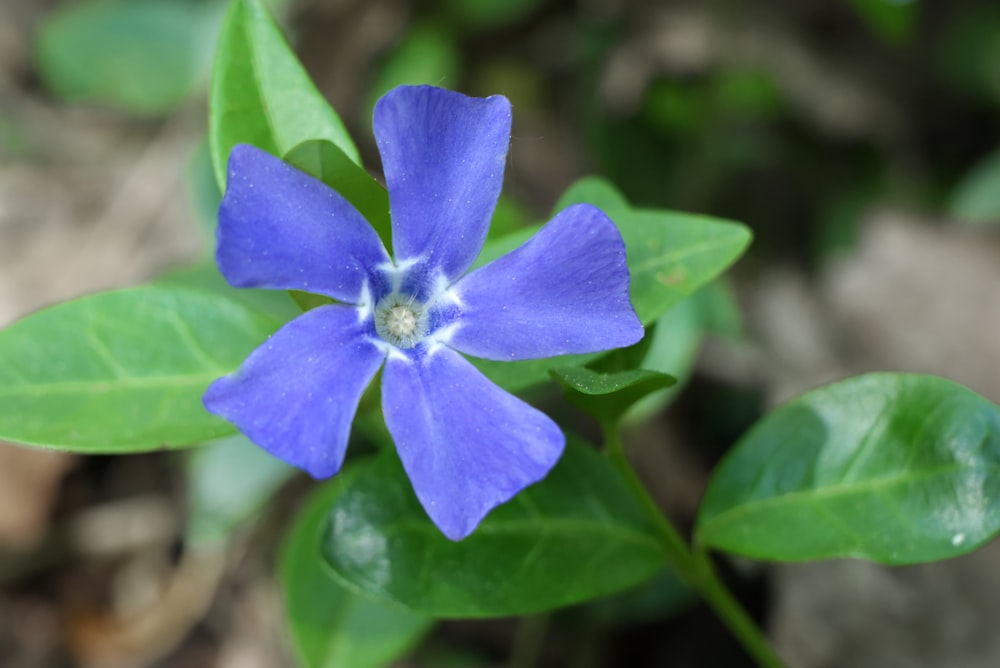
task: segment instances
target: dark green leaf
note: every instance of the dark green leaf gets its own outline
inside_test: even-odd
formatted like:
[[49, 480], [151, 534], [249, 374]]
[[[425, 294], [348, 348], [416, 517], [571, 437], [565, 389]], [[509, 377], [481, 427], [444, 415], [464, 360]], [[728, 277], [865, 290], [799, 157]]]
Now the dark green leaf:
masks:
[[391, 249], [391, 225], [389, 213], [389, 201], [387, 191], [362, 168], [333, 143], [327, 140], [311, 140], [295, 146], [283, 157], [286, 161], [303, 171], [321, 180], [335, 190], [352, 204], [376, 230], [387, 249]]
[[506, 25], [524, 17], [532, 12], [541, 4], [539, 0], [447, 0], [448, 7], [466, 23], [473, 27], [494, 27]]
[[633, 345], [616, 349], [604, 354], [589, 365], [594, 371], [606, 374], [610, 374], [625, 371], [630, 371], [642, 367], [642, 361], [647, 357], [659, 320], [646, 327], [643, 339]]
[[236, 435], [207, 445], [192, 452], [188, 461], [189, 513], [187, 539], [191, 544], [225, 540], [231, 532], [265, 506], [274, 492], [298, 471], [255, 445], [242, 435]]
[[250, 143], [279, 157], [303, 142], [327, 138], [351, 160], [360, 164], [358, 151], [340, 119], [311, 81], [260, 0], [234, 0], [226, 16], [218, 44], [210, 93], [209, 138], [217, 181], [223, 189], [226, 181], [226, 163], [232, 147], [238, 143]]
[[892, 44], [901, 44], [909, 42], [917, 19], [920, 4], [919, 0], [851, 0], [850, 4], [873, 32], [886, 42]]
[[611, 373], [602, 373], [583, 367], [571, 367], [554, 368], [550, 374], [568, 390], [567, 395], [571, 402], [594, 417], [602, 425], [613, 426], [632, 405], [652, 392], [666, 388], [676, 383], [676, 379], [664, 373], [642, 369], [627, 370]]
[[469, 538], [452, 543], [430, 522], [415, 496], [395, 454], [388, 451], [361, 471], [330, 510], [323, 548], [328, 563], [339, 576], [362, 591], [428, 615], [451, 617], [507, 616], [545, 610], [615, 592], [652, 576], [663, 564], [662, 550], [654, 530], [612, 467], [592, 449], [570, 442], [560, 462], [543, 482], [532, 486], [493, 512]]
[[697, 593], [683, 582], [681, 578], [670, 570], [663, 570], [651, 579], [635, 587], [609, 597], [595, 601], [587, 606], [584, 612], [587, 619], [605, 626], [622, 626], [643, 623], [653, 623], [680, 612], [696, 603], [698, 599]]
[[796, 561], [855, 556], [890, 564], [918, 563], [951, 557], [971, 551], [1000, 531], [1000, 407], [951, 381], [929, 376], [882, 373], [857, 377], [810, 392], [769, 414], [738, 443], [714, 474], [698, 517], [696, 537], [702, 545], [755, 558]]
[[0, 331], [0, 440], [82, 452], [127, 452], [198, 443], [234, 432], [230, 424], [204, 411], [200, 397], [213, 379], [233, 371], [253, 349], [281, 325], [281, 320], [218, 294], [172, 286], [147, 286], [96, 294], [39, 311]]
[[279, 567], [279, 575], [284, 594], [288, 621], [299, 664], [304, 668], [379, 668], [402, 656], [429, 630], [432, 621], [426, 617], [414, 614], [394, 605], [388, 605], [357, 595], [336, 580], [320, 557], [320, 534], [327, 511], [353, 477], [354, 471], [348, 470], [316, 491], [299, 514], [293, 527], [284, 540]]
[[154, 115], [169, 112], [183, 100], [204, 77], [218, 18], [217, 6], [171, 0], [148, 0], [142, 3], [117, 0], [110, 2], [88, 1], [64, 5], [44, 20], [38, 37], [37, 50], [40, 71], [47, 84], [58, 94], [68, 100], [98, 102], [135, 114]]

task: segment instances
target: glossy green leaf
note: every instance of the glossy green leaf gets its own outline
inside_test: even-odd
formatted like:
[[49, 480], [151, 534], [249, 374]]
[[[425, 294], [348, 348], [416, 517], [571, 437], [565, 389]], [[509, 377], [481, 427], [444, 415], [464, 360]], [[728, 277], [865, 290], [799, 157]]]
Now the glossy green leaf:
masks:
[[197, 443], [233, 433], [232, 425], [206, 412], [200, 400], [210, 381], [233, 371], [256, 346], [281, 325], [280, 319], [215, 293], [164, 285], [143, 287], [96, 294], [38, 311], [0, 332], [0, 440], [87, 453], [140, 451]]
[[200, 447], [191, 453], [188, 462], [189, 512], [187, 539], [188, 543], [201, 543], [225, 540], [238, 526], [252, 517], [267, 504], [274, 492], [298, 471], [255, 445], [242, 435], [238, 434]]
[[996, 149], [972, 168], [959, 183], [952, 194], [948, 207], [948, 213], [964, 222], [1000, 224], [1000, 149]]
[[97, 102], [135, 114], [156, 115], [171, 111], [203, 81], [218, 20], [218, 6], [172, 0], [148, 0], [142, 2], [114, 1], [87, 1], [65, 4], [42, 21], [37, 43], [37, 59], [43, 80], [60, 96], [71, 101]]
[[226, 178], [226, 163], [232, 147], [238, 143], [250, 143], [279, 157], [305, 141], [328, 139], [355, 163], [360, 163], [358, 151], [339, 117], [318, 91], [295, 56], [261, 0], [234, 0], [226, 16], [218, 44], [210, 92], [209, 139], [217, 181], [223, 189]]
[[[616, 189], [605, 181], [591, 177], [575, 183], [558, 202], [557, 211], [575, 203], [590, 202], [603, 209], [616, 223], [626, 244], [628, 265], [631, 275], [631, 298], [637, 313], [645, 325], [650, 325], [679, 302], [722, 273], [743, 253], [751, 239], [750, 231], [741, 224], [701, 216], [665, 211], [631, 209]], [[546, 381], [549, 369], [566, 366], [582, 366], [599, 355], [581, 355], [519, 362], [475, 361], [476, 366], [498, 384], [513, 392]], [[532, 227], [492, 241], [484, 249], [476, 266], [516, 248], [540, 228]]]
[[1000, 408], [970, 390], [946, 380], [930, 376], [882, 373], [856, 377], [806, 393], [765, 417], [736, 446], [717, 469], [708, 488], [697, 522], [696, 539], [705, 546], [755, 558], [796, 561], [843, 557], [863, 558], [890, 564], [916, 563], [948, 558], [971, 551], [1000, 531]]
[[654, 530], [610, 464], [590, 448], [570, 442], [560, 462], [544, 481], [531, 487], [491, 513], [468, 539], [452, 543], [432, 524], [418, 502], [395, 454], [389, 451], [359, 472], [330, 510], [322, 549], [329, 564], [340, 577], [361, 591], [425, 614], [446, 617], [508, 616], [551, 609], [618, 591], [650, 577], [662, 567], [662, 551]]
[[354, 471], [349, 469], [318, 489], [297, 516], [296, 522], [284, 541], [279, 566], [279, 576], [284, 594], [288, 622], [299, 665], [303, 668], [379, 668], [402, 656], [430, 629], [432, 622], [429, 618], [358, 595], [343, 585], [332, 575], [320, 556], [320, 536], [326, 512], [354, 477]]
[[552, 376], [567, 390], [568, 399], [574, 404], [591, 415], [602, 425], [613, 426], [631, 406], [652, 392], [672, 386], [676, 383], [676, 379], [664, 373], [642, 369], [627, 370], [611, 373], [602, 373], [583, 367], [561, 367], [551, 371]]
[[364, 169], [345, 154], [339, 147], [327, 140], [311, 140], [295, 146], [285, 155], [283, 159], [303, 171], [321, 180], [335, 190], [352, 204], [376, 230], [387, 249], [391, 249], [391, 226], [388, 194], [385, 188], [369, 175]]

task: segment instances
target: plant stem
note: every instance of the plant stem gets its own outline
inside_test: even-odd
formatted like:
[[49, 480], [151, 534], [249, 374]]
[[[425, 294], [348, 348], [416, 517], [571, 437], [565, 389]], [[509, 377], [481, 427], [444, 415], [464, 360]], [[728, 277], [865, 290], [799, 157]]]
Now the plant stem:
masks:
[[526, 616], [522, 618], [515, 637], [512, 651], [508, 664], [509, 668], [534, 668], [538, 663], [549, 624], [549, 614], [544, 614]]
[[708, 555], [700, 550], [692, 550], [654, 500], [633, 469], [625, 454], [622, 442], [614, 424], [603, 424], [603, 429], [607, 454], [655, 526], [662, 539], [666, 560], [689, 585], [696, 589], [738, 640], [749, 655], [763, 668], [782, 668], [782, 662], [774, 653], [760, 629], [718, 577]]

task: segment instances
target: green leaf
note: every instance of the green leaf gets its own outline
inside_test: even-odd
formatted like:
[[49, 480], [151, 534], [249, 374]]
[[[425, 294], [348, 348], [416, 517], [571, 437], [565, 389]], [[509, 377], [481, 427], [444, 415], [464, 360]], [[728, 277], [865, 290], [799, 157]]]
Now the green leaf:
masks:
[[714, 473], [698, 517], [696, 538], [702, 545], [755, 558], [790, 561], [853, 557], [893, 564], [919, 563], [957, 556], [974, 549], [1000, 531], [1000, 408], [970, 390], [946, 380], [930, 376], [882, 373], [856, 377], [809, 392], [766, 416], [736, 446]]
[[168, 0], [148, 0], [141, 2], [119, 0], [110, 2], [86, 1], [62, 6], [43, 21], [37, 40], [37, 59], [43, 80], [60, 96], [71, 101], [97, 102], [139, 115], [159, 115], [170, 111], [189, 95], [204, 76], [218, 20], [218, 5], [201, 6], [197, 3]]
[[708, 334], [735, 339], [740, 337], [742, 330], [741, 316], [730, 289], [724, 280], [720, 279], [708, 284], [678, 303], [656, 322], [655, 330], [651, 333], [647, 332], [648, 345], [645, 357], [638, 366], [650, 370], [668, 373], [677, 379], [677, 383], [666, 389], [654, 392], [644, 397], [630, 408], [625, 418], [627, 422], [640, 421], [661, 410], [673, 400], [682, 389], [691, 375], [703, 336]]
[[194, 266], [172, 271], [158, 278], [152, 285], [171, 288], [173, 287], [211, 292], [230, 301], [241, 303], [251, 310], [265, 314], [278, 322], [283, 323], [301, 315], [302, 311], [291, 298], [288, 292], [275, 290], [242, 288], [236, 288], [228, 284], [220, 272], [216, 263], [210, 260]]
[[918, 17], [919, 4], [918, 0], [851, 0], [850, 3], [872, 31], [883, 40], [890, 44], [905, 44], [911, 40]]
[[661, 622], [665, 618], [679, 613], [697, 603], [699, 595], [675, 573], [665, 569], [649, 580], [635, 587], [609, 597], [592, 602], [583, 611], [586, 619], [604, 626], [633, 626], [637, 624], [649, 624]]
[[642, 369], [627, 370], [611, 373], [602, 373], [583, 367], [571, 367], [552, 369], [550, 374], [568, 390], [567, 397], [574, 404], [594, 417], [599, 423], [610, 427], [617, 423], [631, 406], [652, 392], [672, 386], [677, 382], [675, 378], [663, 373]]
[[379, 668], [401, 657], [431, 628], [432, 620], [392, 605], [386, 605], [358, 595], [336, 580], [320, 557], [320, 534], [327, 511], [354, 477], [355, 470], [348, 469], [334, 480], [320, 487], [309, 499], [283, 543], [279, 567], [279, 576], [284, 594], [288, 622], [299, 665], [305, 668]]
[[632, 211], [616, 215], [616, 221], [625, 241], [631, 275], [631, 295], [635, 310], [644, 324], [651, 323], [685, 297], [719, 275], [744, 252], [750, 241], [750, 232], [741, 225], [693, 215], [662, 211]]
[[969, 171], [956, 187], [948, 206], [948, 213], [965, 222], [976, 223], [1000, 223], [1000, 149], [996, 149]]
[[234, 370], [244, 358], [282, 323], [279, 319], [217, 294], [171, 286], [155, 285], [93, 295], [51, 307], [28, 316], [0, 332], [0, 440], [87, 453], [140, 451], [197, 443], [233, 433], [232, 425], [206, 412], [200, 400], [209, 382]]
[[241, 435], [236, 435], [207, 445], [192, 452], [188, 461], [189, 517], [186, 540], [190, 543], [203, 543], [225, 540], [233, 530], [252, 517], [268, 503], [270, 496], [298, 471], [260, 448]]
[[457, 84], [461, 68], [462, 54], [451, 31], [444, 24], [427, 22], [413, 27], [388, 55], [370, 89], [367, 107], [369, 118], [377, 100], [390, 90], [398, 86], [428, 84], [444, 87], [453, 87]]
[[[741, 224], [701, 216], [667, 211], [630, 209], [616, 189], [604, 180], [590, 177], [573, 184], [559, 201], [558, 210], [575, 203], [586, 202], [600, 206], [617, 224], [626, 245], [628, 266], [631, 274], [631, 300], [643, 324], [649, 326], [679, 302], [719, 275], [743, 253], [751, 239], [750, 231]], [[594, 354], [515, 362], [475, 361], [476, 366], [498, 384], [511, 391], [518, 391], [547, 380], [549, 369], [566, 366], [582, 366], [597, 358], [600, 354]], [[490, 241], [484, 249], [476, 266], [512, 250], [532, 236], [541, 226], [536, 226]]]
[[631, 206], [622, 193], [611, 183], [603, 178], [592, 176], [582, 178], [571, 184], [559, 199], [552, 212], [553, 216], [570, 205], [581, 203], [589, 203], [599, 208], [612, 218], [617, 212], [629, 210]]
[[648, 578], [662, 567], [662, 550], [654, 530], [610, 464], [590, 448], [570, 442], [558, 465], [543, 482], [536, 484], [492, 512], [470, 537], [460, 542], [449, 541], [430, 521], [418, 502], [395, 454], [389, 451], [362, 469], [330, 510], [322, 547], [329, 565], [343, 579], [361, 591], [424, 614], [446, 617], [479, 617], [516, 615], [551, 609], [618, 591]]
[[446, 0], [448, 8], [458, 16], [464, 23], [476, 28], [498, 27], [510, 24], [525, 17], [538, 8], [541, 0]]
[[750, 231], [741, 224], [698, 215], [662, 210], [631, 209], [611, 184], [590, 176], [571, 186], [559, 201], [559, 210], [575, 203], [588, 202], [603, 209], [618, 226], [626, 246], [631, 277], [631, 297], [637, 313], [644, 324], [650, 324], [679, 301], [722, 273], [744, 252], [751, 240]]
[[206, 140], [199, 143], [188, 162], [185, 172], [185, 183], [187, 196], [193, 216], [210, 241], [206, 246], [210, 252], [214, 254], [215, 246], [215, 232], [222, 195], [215, 178], [208, 142]]
[[217, 181], [223, 190], [226, 182], [226, 165], [231, 148], [238, 143], [250, 143], [279, 157], [303, 142], [310, 140], [327, 139], [337, 146], [350, 160], [360, 164], [360, 157], [340, 118], [314, 86], [260, 0], [234, 0], [226, 16], [218, 44], [210, 92], [209, 138]]
[[361, 166], [354, 162], [338, 147], [328, 140], [310, 140], [294, 147], [282, 158], [287, 162], [327, 184], [351, 203], [375, 229], [387, 249], [391, 249], [391, 222], [389, 212], [389, 200], [387, 190], [368, 174]]

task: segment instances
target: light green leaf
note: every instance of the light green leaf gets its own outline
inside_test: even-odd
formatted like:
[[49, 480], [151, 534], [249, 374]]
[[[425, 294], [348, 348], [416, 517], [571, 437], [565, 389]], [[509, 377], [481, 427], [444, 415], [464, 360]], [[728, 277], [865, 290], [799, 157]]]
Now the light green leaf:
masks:
[[631, 205], [614, 185], [602, 178], [593, 176], [586, 176], [571, 184], [559, 199], [552, 212], [553, 216], [562, 210], [574, 204], [583, 203], [589, 203], [605, 212], [609, 217], [613, 217], [617, 212], [631, 209]]
[[637, 313], [644, 324], [651, 323], [682, 299], [719, 275], [740, 256], [749, 244], [751, 237], [748, 229], [741, 225], [694, 215], [662, 211], [635, 210], [617, 215], [615, 220], [625, 241], [631, 278], [631, 297]]
[[[750, 231], [741, 224], [700, 216], [667, 211], [630, 209], [616, 189], [605, 181], [591, 177], [575, 183], [560, 200], [557, 209], [581, 202], [593, 203], [603, 209], [617, 225], [625, 243], [631, 279], [631, 300], [640, 319], [647, 327], [679, 302], [722, 273], [743, 253], [751, 239]], [[511, 391], [521, 390], [547, 380], [549, 369], [566, 366], [581, 366], [597, 358], [600, 354], [594, 354], [515, 362], [475, 361], [476, 366], [495, 382]], [[538, 230], [540, 226], [522, 230], [489, 242], [477, 262], [477, 266], [517, 247]]]
[[142, 2], [114, 1], [86, 1], [63, 5], [42, 22], [36, 47], [40, 72], [47, 85], [66, 100], [96, 102], [139, 115], [158, 115], [171, 111], [203, 80], [219, 17], [218, 4], [210, 5], [172, 0], [148, 0]]
[[185, 182], [187, 197], [193, 217], [200, 227], [206, 234], [206, 249], [214, 256], [215, 246], [215, 232], [222, 195], [215, 178], [211, 155], [207, 140], [199, 143], [188, 162], [185, 172]]
[[1000, 224], [1000, 149], [996, 149], [973, 167], [959, 183], [952, 194], [948, 207], [948, 213], [965, 222]]
[[284, 539], [279, 566], [279, 576], [284, 594], [288, 622], [299, 665], [305, 668], [379, 668], [402, 656], [430, 629], [432, 622], [429, 618], [409, 612], [395, 605], [387, 605], [356, 594], [342, 584], [332, 575], [320, 556], [320, 534], [327, 511], [354, 477], [354, 471], [349, 469], [318, 489], [299, 513], [292, 529]]
[[87, 453], [140, 451], [198, 443], [232, 433], [232, 425], [206, 412], [200, 400], [210, 381], [234, 370], [252, 350], [281, 325], [280, 319], [218, 294], [172, 286], [147, 286], [97, 294], [54, 306], [28, 316], [0, 332], [0, 440]]
[[460, 542], [451, 542], [430, 522], [415, 496], [395, 454], [389, 451], [359, 471], [329, 511], [323, 545], [324, 556], [337, 575], [363, 592], [427, 615], [449, 617], [507, 616], [547, 610], [622, 590], [653, 575], [662, 566], [662, 550], [653, 528], [610, 464], [593, 450], [570, 441], [561, 460], [544, 481], [528, 488], [508, 503], [494, 510], [471, 536]]
[[327, 138], [354, 162], [360, 164], [358, 151], [339, 117], [315, 87], [260, 0], [234, 0], [224, 21], [214, 65], [210, 94], [209, 138], [216, 178], [223, 190], [226, 182], [226, 165], [231, 148], [238, 143], [250, 143], [279, 157], [303, 142]]
[[163, 275], [156, 280], [152, 285], [211, 292], [226, 300], [241, 303], [251, 310], [260, 312], [283, 324], [303, 313], [286, 291], [261, 289], [237, 288], [227, 284], [213, 259], [197, 265], [176, 270]]
[[252, 517], [268, 503], [270, 496], [298, 471], [252, 443], [244, 436], [240, 434], [205, 445], [192, 452], [188, 460], [189, 520], [186, 540], [191, 543], [203, 543], [225, 540], [239, 525]]
[[388, 55], [383, 63], [369, 92], [369, 100], [367, 106], [369, 119], [378, 98], [397, 86], [428, 84], [447, 88], [456, 86], [461, 69], [462, 53], [455, 42], [455, 38], [445, 25], [437, 23], [423, 23], [413, 27]]
[[765, 417], [736, 446], [714, 473], [698, 518], [696, 538], [702, 545], [754, 558], [793, 561], [853, 556], [891, 564], [919, 563], [952, 557], [975, 549], [1000, 531], [1000, 408], [970, 390], [946, 380], [930, 376], [882, 373], [856, 377], [806, 393]]

